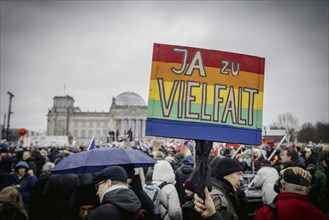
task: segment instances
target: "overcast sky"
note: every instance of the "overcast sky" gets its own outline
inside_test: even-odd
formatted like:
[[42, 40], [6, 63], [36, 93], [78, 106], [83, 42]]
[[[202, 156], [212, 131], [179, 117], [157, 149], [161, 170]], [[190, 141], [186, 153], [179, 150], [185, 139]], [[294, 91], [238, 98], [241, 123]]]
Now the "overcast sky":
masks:
[[46, 131], [48, 108], [52, 108], [54, 96], [71, 95], [75, 100], [75, 105], [83, 111], [108, 111], [113, 97], [125, 91], [137, 92], [147, 103], [150, 77], [153, 42], [219, 50], [265, 57], [265, 77], [263, 123], [265, 125], [275, 122], [280, 113], [290, 112], [298, 118], [300, 126], [305, 122], [329, 121], [328, 56], [328, 1], [313, 1], [177, 1], [165, 2], [139, 1], [1, 1], [1, 124], [3, 124], [4, 114], [8, 114], [9, 99], [8, 90], [15, 95], [12, 103], [11, 128], [24, 128], [37, 131]]

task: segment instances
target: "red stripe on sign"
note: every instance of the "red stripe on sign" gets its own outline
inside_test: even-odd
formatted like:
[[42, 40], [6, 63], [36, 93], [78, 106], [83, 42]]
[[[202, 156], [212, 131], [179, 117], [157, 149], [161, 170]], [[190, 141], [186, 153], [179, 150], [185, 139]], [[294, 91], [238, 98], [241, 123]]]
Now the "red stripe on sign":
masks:
[[[174, 51], [174, 48], [184, 49], [188, 49], [187, 61], [188, 65], [194, 57], [194, 55], [197, 51], [201, 51], [203, 60], [205, 66], [217, 68], [222, 68], [223, 66], [222, 62], [223, 60], [232, 62], [236, 63], [240, 63], [240, 70], [243, 71], [250, 72], [258, 74], [264, 74], [265, 58], [254, 56], [229, 52], [212, 50], [197, 48], [181, 46], [170, 45], [160, 44], [154, 43], [153, 52], [153, 56], [152, 60], [155, 61], [171, 63], [183, 63], [184, 53], [180, 52]], [[226, 69], [230, 69], [230, 65], [228, 65]]]

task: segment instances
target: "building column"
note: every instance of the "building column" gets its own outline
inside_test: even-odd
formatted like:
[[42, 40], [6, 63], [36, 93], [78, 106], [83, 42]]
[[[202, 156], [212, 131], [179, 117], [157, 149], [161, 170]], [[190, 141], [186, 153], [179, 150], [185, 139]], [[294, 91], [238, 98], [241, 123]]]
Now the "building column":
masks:
[[142, 132], [141, 130], [142, 137], [145, 137], [146, 121], [143, 119], [141, 119], [142, 127]]
[[134, 138], [139, 137], [140, 134], [138, 132], [138, 125], [137, 127], [138, 123], [138, 119], [135, 119], [135, 127], [134, 125], [135, 129], [134, 128], [135, 132], [134, 137], [136, 137]]

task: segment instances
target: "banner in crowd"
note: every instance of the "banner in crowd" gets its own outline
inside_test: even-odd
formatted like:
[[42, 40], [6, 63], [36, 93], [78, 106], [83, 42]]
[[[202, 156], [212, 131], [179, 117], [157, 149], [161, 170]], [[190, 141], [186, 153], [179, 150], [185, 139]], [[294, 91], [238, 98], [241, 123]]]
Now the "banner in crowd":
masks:
[[250, 144], [261, 144], [264, 78], [265, 58], [228, 52], [180, 46], [160, 44], [155, 43], [153, 50], [152, 67], [149, 91], [147, 121], [146, 126], [146, 135], [199, 140], [207, 140], [223, 142]]

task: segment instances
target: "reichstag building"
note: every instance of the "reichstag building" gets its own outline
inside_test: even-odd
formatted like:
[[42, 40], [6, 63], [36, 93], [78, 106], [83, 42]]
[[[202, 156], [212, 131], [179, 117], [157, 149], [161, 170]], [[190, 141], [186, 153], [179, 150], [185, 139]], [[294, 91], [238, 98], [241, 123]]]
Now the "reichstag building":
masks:
[[101, 144], [108, 142], [110, 137], [109, 133], [114, 134], [114, 139], [122, 137], [130, 128], [134, 139], [145, 135], [145, 128], [147, 112], [147, 107], [142, 97], [134, 92], [124, 92], [115, 97], [113, 97], [109, 112], [82, 112], [79, 107], [74, 106], [74, 98], [68, 95], [66, 96], [55, 96], [53, 99], [53, 107], [48, 111], [47, 118], [47, 135], [52, 136], [69, 136], [70, 140], [75, 140], [77, 145], [88, 145], [88, 144], [94, 135], [96, 143]]

